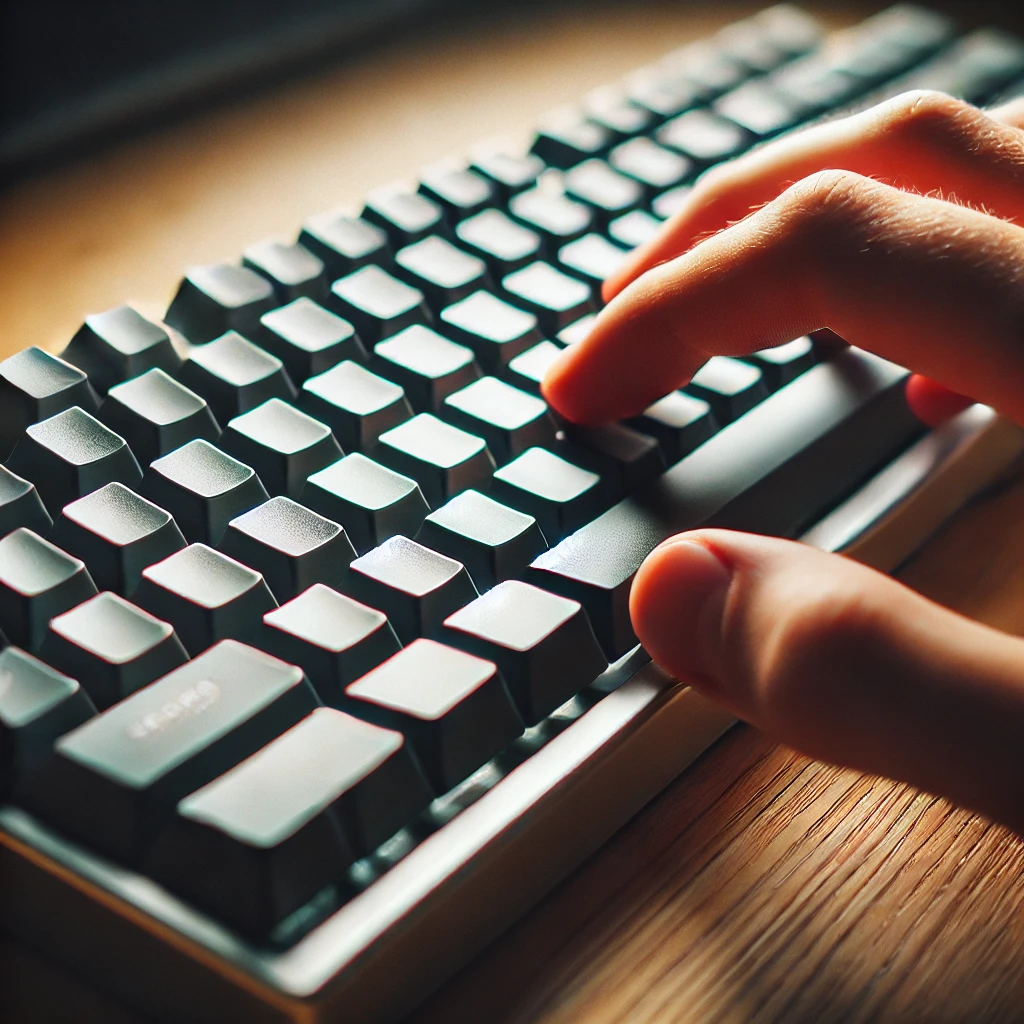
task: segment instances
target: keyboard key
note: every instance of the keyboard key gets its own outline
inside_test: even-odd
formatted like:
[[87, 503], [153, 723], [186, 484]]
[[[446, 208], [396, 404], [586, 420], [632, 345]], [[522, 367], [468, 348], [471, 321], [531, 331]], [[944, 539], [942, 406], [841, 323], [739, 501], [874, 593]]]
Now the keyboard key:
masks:
[[604, 507], [602, 480], [598, 474], [572, 464], [543, 448], [532, 448], [495, 472], [491, 490], [496, 499], [534, 517], [540, 526], [548, 543], [553, 545], [599, 514]]
[[365, 345], [372, 346], [412, 325], [428, 323], [429, 316], [423, 295], [420, 291], [404, 283], [377, 266], [366, 266], [334, 282], [328, 302], [334, 310], [353, 324]]
[[265, 614], [259, 646], [283, 660], [301, 667], [324, 703], [334, 707], [342, 707], [344, 687], [385, 661], [402, 647], [385, 614], [317, 582], [281, 607]]
[[6, 460], [28, 426], [75, 406], [93, 413], [99, 406], [99, 401], [86, 376], [79, 368], [36, 347], [30, 347], [0, 362], [0, 408], [4, 409], [0, 423], [0, 458]]
[[589, 335], [596, 319], [596, 314], [591, 313], [584, 316], [558, 331], [555, 336], [557, 341], [567, 347], [580, 343]]
[[703, 98], [710, 98], [736, 86], [750, 75], [749, 69], [711, 40], [704, 40], [686, 45], [666, 55], [659, 63], [660, 67], [671, 76], [685, 79], [696, 84]]
[[336, 587], [343, 582], [350, 562], [356, 557], [356, 552], [341, 526], [285, 497], [276, 497], [231, 521], [219, 546], [220, 551], [261, 573], [278, 602], [286, 602], [313, 584], [324, 583]]
[[606, 224], [612, 219], [638, 206], [644, 197], [643, 189], [637, 181], [620, 173], [601, 160], [591, 159], [578, 164], [565, 174], [564, 183], [566, 194], [571, 198], [585, 203], [593, 209], [598, 224]]
[[286, 402], [273, 398], [228, 422], [219, 444], [223, 451], [254, 469], [269, 494], [298, 497], [310, 475], [340, 459], [343, 453], [329, 427]]
[[693, 188], [688, 185], [683, 185], [668, 190], [660, 194], [653, 199], [651, 205], [651, 212], [658, 218], [662, 220], [670, 220], [688, 201]]
[[681, 153], [700, 166], [704, 166], [727, 159], [735, 155], [748, 144], [749, 135], [736, 124], [705, 110], [690, 110], [680, 115], [662, 127], [657, 134], [657, 141], [668, 148]]
[[567, 242], [586, 233], [593, 225], [595, 217], [591, 208], [559, 192], [534, 188], [513, 196], [509, 203], [509, 214], [528, 228], [538, 233], [547, 249], [553, 251]]
[[0, 652], [0, 796], [6, 797], [14, 787], [36, 772], [50, 756], [56, 739], [95, 716], [96, 708], [77, 681], [62, 674], [17, 647], [7, 647]]
[[385, 264], [389, 259], [386, 236], [382, 230], [364, 220], [336, 211], [329, 211], [309, 218], [305, 223], [298, 239], [299, 243], [316, 256], [324, 263], [329, 281], [352, 272], [370, 263]]
[[172, 514], [186, 539], [215, 545], [219, 542], [230, 520], [267, 500], [269, 496], [254, 471], [204, 440], [194, 440], [152, 463], [143, 480], [140, 490], [142, 494]]
[[658, 476], [665, 468], [665, 459], [656, 439], [622, 424], [607, 424], [596, 426], [580, 426], [567, 424], [562, 432], [566, 440], [560, 447], [568, 458], [579, 465], [590, 468], [601, 475], [611, 500], [616, 500]]
[[65, 505], [113, 480], [136, 487], [143, 476], [138, 463], [124, 440], [79, 407], [73, 407], [27, 428], [8, 460], [9, 470], [34, 481], [51, 517], [55, 517]]
[[401, 536], [394, 536], [352, 562], [345, 586], [346, 592], [360, 601], [385, 613], [401, 642], [406, 645], [418, 637], [436, 635], [448, 614], [477, 597], [477, 591], [463, 564]]
[[138, 584], [143, 568], [185, 547], [186, 541], [170, 514], [120, 483], [112, 482], [65, 506], [54, 526], [49, 539], [68, 553], [84, 561], [93, 579], [101, 590], [114, 592], [123, 596], [130, 596]]
[[0, 537], [5, 536], [12, 531], [20, 527], [25, 527], [40, 534], [47, 534], [52, 526], [52, 520], [44, 505], [34, 484], [15, 474], [5, 467], [0, 466]]
[[686, 389], [710, 404], [718, 421], [723, 424], [727, 424], [750, 410], [768, 394], [761, 371], [756, 367], [742, 361], [728, 357], [712, 357], [695, 373]]
[[239, 643], [226, 641], [117, 704], [57, 741], [55, 753], [20, 798], [30, 809], [68, 835], [117, 860], [137, 864], [180, 799], [219, 776], [294, 725], [317, 707], [317, 700], [301, 670]]
[[98, 415], [100, 419], [129, 443], [142, 467], [148, 466], [154, 459], [167, 454], [194, 439], [216, 442], [220, 435], [220, 428], [205, 399], [170, 377], [162, 369], [153, 369], [135, 378], [111, 387]]
[[346, 360], [329, 370], [307, 380], [301, 390], [298, 404], [301, 409], [330, 426], [344, 451], [368, 451], [374, 447], [380, 434], [412, 417], [412, 410], [402, 387], [370, 371], [353, 361]]
[[531, 562], [548, 547], [535, 518], [500, 503], [471, 488], [458, 495], [426, 517], [416, 536], [417, 541], [464, 564], [478, 589], [482, 592], [505, 580], [523, 576]]
[[494, 663], [428, 639], [418, 639], [377, 668], [345, 688], [346, 708], [353, 714], [405, 735], [435, 792], [447, 792], [496, 755], [523, 732], [523, 725], [511, 701], [507, 688]]
[[331, 466], [311, 476], [301, 496], [302, 504], [343, 526], [356, 551], [362, 554], [395, 534], [414, 534], [430, 509], [417, 482], [358, 453], [352, 453]]
[[452, 303], [458, 301], [487, 284], [487, 268], [482, 259], [463, 251], [437, 235], [431, 235], [398, 251], [395, 256], [395, 273], [424, 294], [428, 303], [435, 312]]
[[514, 357], [541, 340], [536, 317], [505, 302], [486, 291], [478, 291], [468, 297], [442, 311], [440, 317], [442, 329], [448, 332], [454, 340], [472, 349], [482, 367], [488, 372], [499, 372]]
[[811, 339], [805, 336], [779, 346], [761, 350], [744, 358], [753, 363], [760, 369], [769, 388], [775, 390], [791, 381], [815, 364], [817, 358]]
[[538, 723], [579, 692], [607, 668], [607, 663], [580, 604], [516, 580], [504, 582], [447, 618], [444, 625], [446, 641], [497, 664], [524, 721], [530, 726]]
[[551, 341], [545, 340], [520, 354], [509, 361], [506, 375], [510, 383], [519, 388], [535, 394], [540, 394], [540, 386], [549, 369], [560, 356], [563, 349]]
[[0, 539], [0, 629], [8, 641], [31, 652], [37, 652], [44, 639], [49, 620], [96, 594], [96, 587], [84, 563], [45, 540], [31, 530], [19, 528]]
[[505, 203], [513, 195], [532, 186], [545, 168], [544, 161], [534, 154], [516, 155], [497, 149], [493, 149], [487, 152], [478, 152], [472, 163], [472, 169], [488, 179], [496, 189], [499, 199]]
[[672, 465], [704, 442], [719, 429], [708, 402], [677, 390], [660, 399], [647, 408], [643, 414], [631, 421], [641, 432], [656, 438], [659, 442], [668, 465]]
[[134, 597], [138, 605], [172, 625], [185, 648], [193, 657], [222, 639], [233, 639], [249, 643], [259, 635], [262, 614], [278, 606], [261, 574], [203, 544], [192, 545], [145, 569]]
[[205, 398], [219, 422], [224, 423], [274, 397], [289, 401], [295, 397], [295, 389], [284, 368], [282, 361], [235, 332], [231, 331], [204, 345], [193, 347], [179, 372], [179, 379], [186, 386]]
[[260, 346], [282, 361], [292, 381], [299, 386], [310, 377], [324, 372], [343, 360], [367, 361], [367, 354], [352, 325], [347, 321], [307, 298], [299, 298], [285, 306], [264, 315], [261, 319]]
[[562, 247], [558, 253], [558, 265], [566, 272], [580, 278], [586, 283], [599, 287], [609, 277], [616, 273], [629, 253], [600, 234], [588, 234]]
[[470, 252], [484, 261], [493, 275], [498, 278], [539, 258], [541, 254], [541, 237], [537, 232], [513, 220], [500, 210], [487, 209], [457, 224], [454, 233], [459, 243]]
[[651, 128], [654, 118], [650, 111], [632, 102], [616, 87], [606, 87], [593, 91], [586, 99], [585, 106], [587, 119], [608, 130], [613, 141], [628, 139], [645, 132]]
[[179, 331], [194, 344], [207, 343], [231, 330], [249, 336], [258, 331], [259, 317], [279, 304], [270, 282], [250, 269], [229, 264], [194, 267], [187, 272], [164, 317], [167, 324]]
[[625, 142], [613, 149], [609, 155], [609, 164], [617, 171], [637, 181], [651, 193], [660, 191], [681, 184], [692, 172], [692, 164], [686, 157], [661, 146], [650, 139], [642, 137]]
[[375, 346], [371, 365], [376, 372], [402, 386], [413, 408], [418, 411], [438, 412], [448, 395], [472, 382], [480, 376], [472, 350], [449, 340], [424, 326], [414, 325]]
[[383, 229], [395, 250], [443, 229], [442, 207], [425, 196], [408, 190], [402, 185], [388, 185], [374, 190], [368, 195], [361, 217]]
[[375, 454], [384, 464], [417, 480], [430, 507], [437, 507], [467, 488], [484, 486], [494, 467], [494, 461], [483, 439], [442, 421], [431, 414], [421, 414], [382, 434]]
[[573, 112], [557, 113], [550, 118], [549, 123], [539, 128], [530, 150], [552, 167], [567, 169], [590, 157], [601, 155], [614, 141], [608, 129]]
[[126, 305], [86, 317], [85, 322], [62, 353], [62, 357], [87, 374], [94, 388], [104, 394], [114, 385], [158, 367], [170, 374], [175, 373], [181, 361], [166, 331], [161, 327], [145, 319], [132, 308]]
[[577, 279], [566, 275], [549, 264], [538, 261], [505, 277], [501, 285], [511, 301], [522, 305], [537, 316], [542, 328], [550, 333], [555, 333], [597, 307], [590, 287]]
[[627, 95], [631, 101], [652, 113], [657, 120], [668, 120], [690, 109], [701, 101], [702, 89], [694, 83], [683, 79], [668, 80], [664, 75], [644, 69], [628, 78]]
[[168, 888], [243, 933], [259, 940], [328, 885], [339, 881], [354, 856], [365, 854], [408, 822], [429, 802], [431, 795], [401, 736], [330, 709], [320, 709], [220, 778], [180, 801], [172, 823], [157, 842], [149, 863], [152, 874]]
[[465, 218], [477, 213], [492, 202], [495, 196], [495, 188], [488, 179], [475, 171], [457, 164], [441, 163], [424, 169], [420, 176], [419, 191], [441, 207], [449, 224], [454, 225]]
[[464, 430], [482, 437], [499, 464], [536, 445], [541, 446], [555, 442], [555, 427], [545, 402], [535, 396], [519, 390], [489, 375], [447, 396], [441, 414], [445, 419]]
[[113, 593], [103, 592], [51, 620], [39, 654], [47, 664], [81, 681], [97, 708], [103, 710], [180, 666], [187, 660], [187, 656], [172, 627]]
[[745, 84], [719, 98], [712, 108], [716, 114], [738, 125], [751, 135], [763, 139], [793, 127], [803, 119], [801, 110], [776, 92], [765, 81], [754, 81]]
[[320, 301], [326, 297], [328, 286], [326, 271], [323, 261], [299, 243], [287, 244], [270, 238], [249, 247], [243, 252], [242, 265], [269, 280], [279, 302], [288, 303], [302, 297]]
[[635, 248], [648, 242], [656, 236], [662, 227], [662, 220], [643, 210], [634, 210], [611, 221], [608, 227], [608, 235], [611, 240], [628, 249]]

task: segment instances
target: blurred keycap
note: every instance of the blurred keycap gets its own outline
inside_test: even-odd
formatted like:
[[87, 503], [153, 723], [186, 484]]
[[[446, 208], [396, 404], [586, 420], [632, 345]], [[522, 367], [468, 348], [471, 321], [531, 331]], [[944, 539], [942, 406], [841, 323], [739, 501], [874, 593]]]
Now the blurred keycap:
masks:
[[598, 124], [609, 132], [612, 141], [618, 141], [636, 136], [650, 129], [655, 120], [651, 112], [629, 100], [617, 86], [599, 88], [587, 95], [584, 104], [584, 112], [588, 120]]
[[487, 284], [487, 267], [483, 260], [462, 250], [437, 235], [431, 235], [397, 251], [395, 258], [395, 273], [424, 294], [428, 304], [435, 313]]
[[261, 319], [261, 331], [258, 337], [260, 346], [281, 360], [293, 382], [299, 386], [310, 377], [324, 372], [343, 360], [347, 359], [365, 362], [367, 355], [351, 324], [308, 298], [299, 298], [287, 305], [264, 315]]
[[270, 282], [250, 269], [229, 263], [193, 267], [186, 273], [165, 315], [165, 321], [195, 344], [207, 343], [231, 330], [249, 336], [257, 330], [260, 316], [279, 304]]
[[595, 219], [593, 211], [590, 207], [560, 192], [537, 187], [513, 196], [509, 203], [508, 210], [512, 217], [541, 236], [543, 245], [548, 252], [553, 252], [567, 242], [584, 234], [592, 228]]
[[452, 225], [480, 211], [494, 199], [495, 187], [487, 178], [475, 171], [459, 164], [439, 163], [424, 169], [420, 174], [419, 191], [441, 206], [448, 224]]
[[620, 269], [629, 252], [603, 236], [591, 233], [565, 245], [558, 252], [557, 260], [561, 269], [574, 276], [578, 277], [595, 289], [594, 294], [600, 294], [600, 285]]
[[451, 341], [427, 327], [415, 325], [376, 345], [371, 365], [376, 372], [402, 386], [413, 408], [423, 412], [438, 412], [447, 396], [480, 376], [471, 349]]
[[242, 265], [268, 280], [273, 288], [280, 303], [291, 302], [301, 297], [317, 300], [323, 299], [326, 295], [329, 283], [323, 261], [299, 243], [288, 244], [272, 239], [268, 239], [250, 246], [243, 253]]
[[726, 424], [748, 411], [769, 394], [761, 371], [756, 367], [736, 359], [716, 356], [711, 358], [692, 377], [686, 389], [710, 404], [719, 423]]
[[671, 393], [649, 406], [642, 415], [631, 421], [643, 432], [658, 439], [669, 465], [673, 464], [696, 448], [716, 432], [719, 427], [707, 402], [679, 391]]
[[48, 533], [52, 524], [51, 518], [44, 505], [34, 484], [15, 474], [5, 467], [0, 466], [0, 538], [18, 527], [26, 527], [40, 534]]
[[424, 195], [409, 191], [403, 184], [379, 186], [368, 194], [362, 213], [363, 218], [384, 230], [393, 248], [398, 249], [441, 229], [443, 220], [441, 207]]
[[544, 162], [534, 154], [517, 155], [500, 148], [491, 148], [485, 151], [478, 151], [472, 163], [472, 168], [490, 181], [496, 189], [499, 199], [507, 201], [510, 196], [532, 186], [545, 167]]
[[576, 278], [568, 276], [547, 263], [538, 261], [505, 277], [501, 283], [511, 302], [521, 305], [536, 315], [543, 329], [550, 334], [555, 333], [597, 308], [591, 287]]
[[636, 138], [623, 143], [612, 150], [609, 155], [609, 163], [617, 171], [639, 182], [651, 194], [677, 185], [683, 182], [691, 173], [692, 165], [688, 158], [659, 145], [649, 138]]
[[608, 129], [585, 118], [574, 112], [555, 112], [538, 131], [530, 150], [554, 168], [570, 168], [589, 157], [601, 155], [612, 143], [613, 138]]
[[570, 197], [586, 204], [593, 210], [597, 224], [606, 225], [611, 219], [639, 206], [644, 196], [644, 190], [636, 180], [621, 173], [602, 160], [592, 159], [578, 164], [566, 173], [564, 183], [566, 194]]
[[559, 330], [555, 335], [556, 340], [565, 346], [572, 346], [584, 340], [589, 334], [596, 319], [596, 314], [589, 313]]
[[305, 223], [298, 239], [299, 243], [319, 258], [326, 267], [328, 280], [335, 279], [370, 263], [386, 263], [389, 257], [386, 236], [382, 230], [364, 220], [349, 215], [343, 212], [329, 211], [309, 218]]
[[634, 210], [613, 220], [608, 227], [608, 235], [611, 240], [628, 249], [634, 248], [647, 243], [660, 231], [663, 222], [658, 218], [643, 210]]
[[705, 110], [690, 110], [680, 115], [662, 127], [657, 134], [658, 142], [670, 149], [681, 153], [701, 167], [732, 157], [748, 144], [749, 135], [734, 123]]
[[515, 386], [535, 394], [540, 394], [540, 386], [549, 369], [560, 356], [563, 350], [553, 342], [545, 340], [521, 353], [509, 361], [505, 377]]
[[457, 224], [455, 234], [457, 241], [470, 252], [484, 261], [494, 276], [498, 278], [540, 257], [541, 239], [537, 232], [513, 220], [505, 213], [496, 209], [487, 209]]
[[422, 292], [399, 280], [378, 266], [372, 265], [362, 268], [334, 282], [328, 300], [329, 307], [353, 324], [364, 344], [369, 347], [393, 335], [414, 324], [426, 324], [430, 319]]
[[507, 303], [487, 291], [478, 291], [440, 313], [440, 327], [456, 341], [472, 349], [477, 359], [486, 372], [495, 373], [505, 367], [512, 358], [542, 340], [535, 316]]

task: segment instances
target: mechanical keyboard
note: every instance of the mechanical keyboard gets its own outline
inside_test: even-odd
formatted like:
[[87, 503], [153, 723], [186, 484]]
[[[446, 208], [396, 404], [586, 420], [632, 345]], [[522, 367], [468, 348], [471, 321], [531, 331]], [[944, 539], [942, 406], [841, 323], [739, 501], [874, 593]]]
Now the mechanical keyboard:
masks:
[[956, 508], [1024, 453], [1023, 434], [980, 405], [926, 433], [904, 403], [905, 369], [821, 334], [738, 359], [715, 357], [690, 382], [627, 423], [585, 429], [560, 421], [539, 395], [544, 372], [562, 349], [584, 338], [600, 303], [600, 283], [676, 209], [699, 172], [784, 132], [911, 88], [939, 88], [980, 105], [1024, 92], [1024, 42], [994, 29], [959, 35], [946, 17], [902, 4], [827, 38], [808, 15], [782, 4], [681, 49], [546, 119], [527, 148], [490, 146], [369, 194], [362, 208], [311, 215], [293, 242], [259, 241], [234, 263], [188, 269], [160, 324], [124, 306], [88, 317], [60, 355], [31, 347], [0, 362], [0, 853], [0, 926], [156, 1020], [379, 1021], [398, 1019], [553, 886], [732, 724], [730, 718], [649, 662], [629, 625], [628, 586], [656, 544], [679, 531], [708, 524], [799, 538], [891, 570]]

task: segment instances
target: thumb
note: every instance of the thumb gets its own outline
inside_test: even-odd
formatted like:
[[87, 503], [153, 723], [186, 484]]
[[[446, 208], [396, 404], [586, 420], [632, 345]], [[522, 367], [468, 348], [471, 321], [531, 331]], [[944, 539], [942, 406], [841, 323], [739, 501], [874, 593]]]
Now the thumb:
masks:
[[888, 577], [849, 560], [792, 542], [720, 530], [699, 530], [671, 539], [653, 552], [638, 571], [630, 598], [635, 632], [655, 661], [740, 717], [813, 756], [906, 781], [984, 813], [1024, 834], [1024, 640], [1009, 637], [936, 605]]

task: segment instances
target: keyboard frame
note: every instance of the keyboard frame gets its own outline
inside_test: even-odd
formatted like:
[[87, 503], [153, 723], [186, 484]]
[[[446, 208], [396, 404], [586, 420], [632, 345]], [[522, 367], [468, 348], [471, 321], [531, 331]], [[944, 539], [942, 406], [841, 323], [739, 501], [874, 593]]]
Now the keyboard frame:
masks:
[[[348, 1022], [397, 1020], [468, 961], [562, 880], [735, 723], [730, 716], [660, 670], [636, 647], [599, 679], [565, 728], [381, 877], [284, 952], [269, 952], [251, 945], [148, 880], [68, 842], [12, 805], [0, 806], [0, 927], [28, 944], [47, 949], [123, 999], [164, 1019], [312, 1022], [337, 1018]], [[922, 437], [801, 538], [816, 547], [842, 552], [888, 572], [899, 565], [966, 501], [1002, 477], [1024, 457], [1024, 430], [977, 405]], [[57, 921], [39, 909], [52, 905], [66, 910]]]

